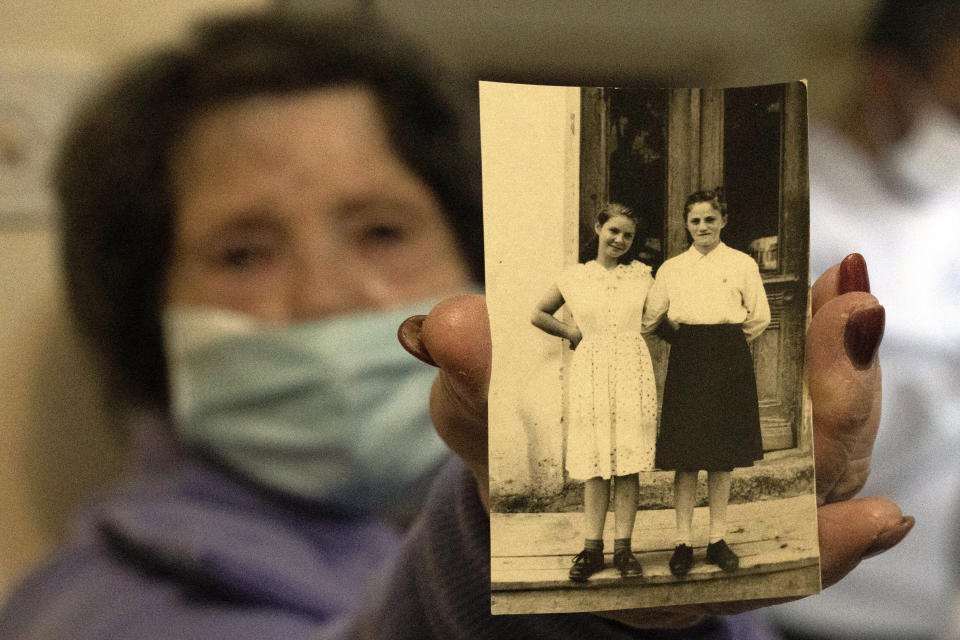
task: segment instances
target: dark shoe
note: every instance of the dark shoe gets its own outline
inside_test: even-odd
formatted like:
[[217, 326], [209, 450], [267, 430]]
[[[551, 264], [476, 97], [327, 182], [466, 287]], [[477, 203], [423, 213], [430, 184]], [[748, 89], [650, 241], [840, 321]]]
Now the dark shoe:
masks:
[[736, 570], [739, 566], [739, 558], [728, 546], [724, 539], [714, 543], [710, 543], [707, 548], [706, 561], [709, 563], [718, 565], [723, 571], [728, 572]]
[[633, 578], [642, 577], [643, 573], [641, 565], [630, 549], [626, 549], [621, 551], [615, 552], [613, 559], [613, 566], [618, 569], [622, 578]]
[[569, 575], [570, 580], [576, 582], [585, 582], [594, 574], [598, 572], [604, 568], [604, 556], [602, 551], [585, 549], [574, 557], [573, 564], [570, 570]]
[[670, 570], [673, 575], [679, 577], [685, 576], [689, 571], [693, 564], [693, 549], [689, 546], [685, 544], [681, 544], [676, 546], [673, 554], [669, 561]]

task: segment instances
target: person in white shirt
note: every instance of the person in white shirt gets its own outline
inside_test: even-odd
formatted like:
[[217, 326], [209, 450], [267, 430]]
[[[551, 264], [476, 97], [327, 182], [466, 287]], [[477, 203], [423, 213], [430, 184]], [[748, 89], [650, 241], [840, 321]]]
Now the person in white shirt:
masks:
[[956, 235], [960, 184], [960, 4], [954, 0], [887, 1], [880, 3], [865, 37], [861, 77], [851, 89], [850, 104], [829, 124], [818, 122], [810, 130], [811, 274], [816, 277], [854, 246], [871, 266], [870, 288], [887, 309], [884, 339], [878, 355], [883, 369], [883, 411], [865, 494], [890, 496], [917, 520], [910, 540], [893, 554], [861, 563], [851, 579], [812, 598], [773, 608], [770, 614], [791, 639], [851, 639], [928, 640], [960, 637], [960, 624], [950, 622], [951, 601], [956, 598], [960, 551], [957, 526], [960, 503], [960, 238]]
[[689, 250], [666, 261], [659, 269], [643, 317], [643, 331], [652, 332], [665, 320], [673, 334], [656, 448], [656, 467], [675, 471], [674, 491], [678, 541], [669, 563], [671, 572], [678, 577], [686, 575], [693, 565], [692, 524], [698, 472], [707, 469], [710, 516], [710, 539], [705, 560], [729, 572], [740, 566], [738, 556], [725, 544], [726, 512], [730, 493], [732, 468], [749, 466], [762, 457], [762, 450], [756, 382], [748, 341], [757, 338], [770, 323], [770, 312], [758, 266], [751, 257], [724, 244], [719, 238], [728, 218], [720, 189], [692, 193], [685, 202], [685, 223], [693, 241]]

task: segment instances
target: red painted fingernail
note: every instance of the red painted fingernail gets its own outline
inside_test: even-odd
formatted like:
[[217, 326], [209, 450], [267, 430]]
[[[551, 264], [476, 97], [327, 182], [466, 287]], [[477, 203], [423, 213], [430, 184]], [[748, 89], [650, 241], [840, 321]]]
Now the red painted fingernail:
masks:
[[880, 534], [866, 551], [862, 557], [865, 559], [878, 555], [890, 549], [903, 540], [913, 527], [915, 523], [915, 519], [911, 516], [904, 516], [898, 524], [892, 528]]
[[400, 343], [406, 351], [418, 359], [432, 366], [438, 366], [424, 346], [420, 336], [422, 325], [426, 317], [425, 315], [416, 315], [408, 318], [402, 322], [398, 329], [398, 339]]
[[884, 332], [885, 320], [885, 307], [877, 306], [857, 310], [850, 314], [846, 325], [844, 341], [848, 356], [857, 368], [866, 368], [872, 363]]
[[850, 292], [870, 292], [870, 284], [865, 260], [861, 254], [853, 253], [845, 257], [839, 266], [838, 279], [838, 294], [842, 294]]

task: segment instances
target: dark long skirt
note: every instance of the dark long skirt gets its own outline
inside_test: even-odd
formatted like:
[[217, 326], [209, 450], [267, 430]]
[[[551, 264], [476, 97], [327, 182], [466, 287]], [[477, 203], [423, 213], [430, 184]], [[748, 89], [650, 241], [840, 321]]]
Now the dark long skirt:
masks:
[[682, 325], [671, 347], [656, 449], [656, 466], [661, 469], [730, 471], [735, 467], [752, 466], [762, 455], [757, 388], [752, 358], [740, 325], [734, 324], [713, 325]]

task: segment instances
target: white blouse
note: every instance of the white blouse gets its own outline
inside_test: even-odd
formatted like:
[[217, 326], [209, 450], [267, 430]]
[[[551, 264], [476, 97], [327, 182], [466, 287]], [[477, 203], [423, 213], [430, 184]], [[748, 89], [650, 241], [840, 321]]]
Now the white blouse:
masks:
[[666, 316], [675, 323], [697, 325], [730, 323], [741, 324], [747, 341], [757, 338], [770, 323], [770, 309], [757, 264], [751, 257], [720, 242], [712, 251], [703, 256], [693, 245], [687, 251], [664, 262], [648, 295], [643, 320], [643, 332], [653, 332]]

